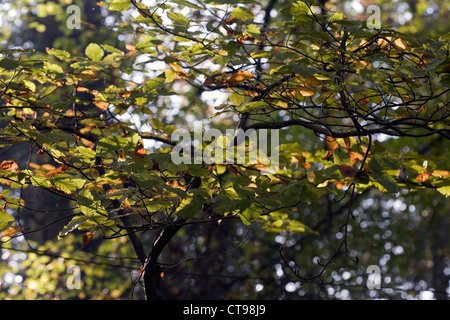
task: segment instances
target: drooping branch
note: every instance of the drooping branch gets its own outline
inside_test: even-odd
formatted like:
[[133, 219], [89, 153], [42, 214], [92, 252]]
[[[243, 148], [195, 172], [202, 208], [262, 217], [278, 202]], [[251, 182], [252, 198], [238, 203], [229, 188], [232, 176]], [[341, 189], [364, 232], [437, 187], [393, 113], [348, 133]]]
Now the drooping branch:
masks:
[[[163, 250], [170, 241], [185, 223], [186, 219], [178, 217], [169, 225], [161, 228], [153, 243], [153, 246], [149, 255], [146, 259], [144, 264], [142, 277], [144, 281], [145, 296], [147, 300], [161, 300], [163, 297], [160, 286], [161, 275], [161, 268], [158, 262], [158, 260]], [[195, 176], [185, 191], [187, 191], [198, 188], [201, 183], [201, 179]]]

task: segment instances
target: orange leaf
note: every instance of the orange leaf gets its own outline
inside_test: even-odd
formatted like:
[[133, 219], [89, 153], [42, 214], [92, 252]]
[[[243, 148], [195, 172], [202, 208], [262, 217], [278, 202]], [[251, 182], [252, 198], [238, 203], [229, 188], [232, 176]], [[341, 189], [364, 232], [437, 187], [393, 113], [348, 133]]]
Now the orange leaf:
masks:
[[341, 173], [344, 177], [354, 177], [360, 173], [362, 171], [353, 168], [345, 164], [341, 164], [340, 166], [339, 164], [339, 169]]
[[254, 76], [251, 72], [247, 71], [239, 71], [235, 73], [232, 76], [226, 80], [226, 83], [231, 85], [248, 80], [254, 78]]
[[232, 16], [231, 16], [223, 22], [225, 22], [225, 23], [229, 25], [233, 24], [235, 20], [236, 20], [238, 19]]
[[94, 232], [87, 232], [83, 235], [82, 246], [83, 247], [84, 247], [89, 244], [92, 239], [94, 234], [96, 233]]
[[15, 172], [18, 171], [19, 166], [17, 162], [13, 160], [4, 160], [4, 161], [0, 163], [0, 170], [4, 170], [11, 171]]
[[429, 178], [430, 174], [428, 173], [421, 173], [423, 174], [419, 174], [416, 178], [416, 180], [423, 182], [424, 182]]
[[131, 206], [128, 200], [128, 198], [127, 198], [122, 202], [121, 206], [122, 208], [131, 209]]
[[333, 150], [339, 147], [339, 145], [335, 139], [336, 138], [330, 137], [332, 136], [327, 136], [326, 139], [326, 141], [330, 149]]
[[348, 154], [350, 158], [351, 162], [351, 166], [353, 166], [356, 160], [357, 159], [361, 161], [364, 159], [363, 155], [362, 155], [359, 153], [353, 151], [349, 151]]
[[296, 92], [299, 92], [302, 96], [307, 97], [311, 96], [315, 94], [315, 92], [314, 90], [304, 86], [295, 86], [294, 88]]
[[85, 87], [77, 87], [76, 91], [79, 92], [90, 92], [90, 89], [89, 89]]
[[344, 139], [347, 150], [350, 150], [351, 149], [351, 145], [350, 138], [346, 137]]
[[143, 158], [145, 156], [146, 152], [146, 151], [143, 144], [143, 140], [141, 139], [140, 138], [136, 145], [134, 152], [134, 155], [139, 158]]
[[135, 46], [128, 44], [125, 45], [125, 46], [127, 50], [132, 51], [136, 51], [136, 50]]
[[95, 105], [100, 109], [103, 110], [107, 110], [109, 106], [109, 103], [104, 101], [95, 101], [94, 104]]
[[1, 237], [11, 237], [15, 235], [21, 231], [24, 228], [20, 226], [12, 226], [2, 232]]

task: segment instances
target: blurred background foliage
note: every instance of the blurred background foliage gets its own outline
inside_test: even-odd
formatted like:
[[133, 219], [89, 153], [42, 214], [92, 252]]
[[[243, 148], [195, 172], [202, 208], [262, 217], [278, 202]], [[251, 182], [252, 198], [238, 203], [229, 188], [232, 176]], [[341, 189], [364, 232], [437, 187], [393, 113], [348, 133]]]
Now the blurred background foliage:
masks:
[[[449, 227], [450, 202], [432, 190], [413, 192], [402, 192], [394, 196], [373, 190], [356, 198], [348, 237], [349, 249], [360, 260], [357, 266], [342, 254], [329, 266], [320, 283], [312, 281], [302, 285], [280, 258], [279, 248], [283, 245], [283, 254], [287, 260], [294, 261], [304, 277], [321, 269], [317, 262], [324, 261], [334, 252], [337, 241], [343, 237], [339, 230], [346, 204], [336, 203], [331, 195], [326, 195], [313, 202], [303, 213], [302, 221], [318, 233], [269, 232], [256, 223], [246, 227], [239, 221], [227, 220], [218, 225], [189, 225], [179, 231], [162, 256], [161, 261], [164, 267], [163, 284], [167, 298], [178, 299], [366, 299], [376, 298], [399, 299], [435, 298], [446, 299], [450, 296]], [[0, 299], [143, 299], [143, 291], [138, 282], [140, 273], [139, 263], [135, 258], [126, 237], [104, 241], [94, 233], [89, 244], [83, 247], [84, 232], [75, 232], [60, 240], [55, 239], [62, 225], [52, 223], [70, 203], [61, 204], [50, 200], [49, 207], [38, 211], [22, 209], [24, 219], [37, 220], [35, 226], [47, 226], [27, 236], [2, 240], [0, 251]], [[19, 47], [45, 53], [46, 48], [64, 49], [74, 55], [81, 54], [90, 42], [100, 41], [125, 51], [125, 43], [138, 36], [139, 30], [129, 24], [130, 17], [106, 9], [94, 0], [64, 0], [54, 1], [32, 0], [5, 1], [0, 2], [0, 42], [2, 49]], [[324, 1], [328, 9], [344, 12], [348, 19], [362, 20], [371, 15], [365, 9], [373, 4], [381, 7], [381, 23], [422, 38], [436, 38], [450, 31], [449, 17], [450, 5], [446, 0], [403, 0], [389, 1], [352, 0], [348, 1]], [[416, 151], [426, 159], [427, 155], [441, 156], [444, 160], [450, 157], [448, 142], [440, 138], [403, 138], [385, 140], [385, 146], [393, 153]], [[159, 115], [164, 123], [184, 123], [190, 113], [193, 119], [208, 116], [208, 96], [192, 90], [184, 95], [192, 103], [186, 105], [183, 113]], [[311, 132], [297, 127], [291, 128], [287, 143], [294, 136], [305, 142], [306, 151], [324, 148]], [[80, 30], [67, 28], [66, 21], [70, 14], [65, 9], [73, 3], [82, 9], [82, 25]], [[382, 290], [369, 290], [366, 285], [368, 275], [366, 271], [371, 264], [381, 268]], [[81, 272], [81, 289], [68, 289], [66, 283], [71, 274], [66, 273], [68, 266], [79, 265]], [[2, 160], [20, 149], [0, 150]], [[282, 9], [292, 2], [276, 1], [275, 8]], [[230, 126], [225, 120], [215, 120], [218, 128]], [[282, 21], [282, 11], [277, 10], [272, 19]], [[46, 195], [36, 191], [34, 202]], [[152, 241], [153, 234], [148, 233], [148, 242]]]

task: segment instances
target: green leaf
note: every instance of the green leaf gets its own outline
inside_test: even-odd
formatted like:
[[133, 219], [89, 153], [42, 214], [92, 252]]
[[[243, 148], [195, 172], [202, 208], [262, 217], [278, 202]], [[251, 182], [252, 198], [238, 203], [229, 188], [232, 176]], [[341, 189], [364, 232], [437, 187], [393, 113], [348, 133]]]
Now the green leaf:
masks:
[[287, 66], [289, 70], [293, 72], [298, 74], [304, 78], [306, 78], [314, 75], [318, 70], [318, 69], [302, 65], [298, 63], [289, 63]]
[[116, 151], [121, 149], [127, 145], [129, 140], [127, 138], [119, 136], [120, 135], [113, 135], [115, 136], [111, 136], [103, 138], [98, 142], [98, 147], [100, 151], [104, 151], [109, 152]]
[[399, 165], [396, 163], [384, 157], [382, 157], [378, 155], [373, 155], [369, 164], [369, 168], [374, 171], [379, 171], [394, 170], [399, 169]]
[[33, 186], [38, 187], [48, 188], [51, 187], [51, 183], [50, 179], [44, 176], [35, 175], [30, 177], [30, 180]]
[[258, 176], [255, 182], [259, 191], [265, 192], [271, 185], [271, 179], [267, 176]]
[[260, 34], [260, 29], [257, 25], [253, 24], [251, 24], [246, 27], [246, 30], [248, 33], [257, 35]]
[[446, 197], [450, 196], [450, 186], [445, 186], [437, 188], [437, 191], [446, 196]]
[[109, 8], [110, 10], [115, 11], [123, 11], [127, 10], [130, 6], [131, 5], [131, 1], [127, 0], [112, 0], [110, 5]]
[[56, 175], [50, 178], [52, 185], [67, 194], [70, 194], [77, 190], [81, 189], [84, 185], [86, 180], [82, 179], [76, 179], [71, 176], [67, 174], [59, 174], [61, 175]]
[[241, 112], [247, 112], [259, 110], [267, 107], [268, 106], [266, 102], [262, 101], [254, 101], [252, 102], [246, 103], [246, 104], [242, 106]]
[[5, 223], [15, 221], [15, 218], [9, 214], [5, 211], [0, 209], [0, 223]]
[[229, 13], [232, 15], [232, 16], [240, 20], [249, 20], [254, 18], [254, 16], [252, 12], [248, 9], [243, 7], [238, 7], [234, 9]]
[[193, 176], [202, 176], [204, 177], [209, 175], [210, 174], [210, 170], [204, 168], [203, 169], [201, 164], [189, 164], [188, 167], [187, 172]]
[[186, 198], [188, 199], [183, 199], [179, 207], [179, 212], [178, 210], [177, 215], [181, 218], [185, 219], [193, 217], [198, 214], [202, 212], [202, 207], [203, 203], [197, 199]]
[[182, 26], [187, 26], [188, 22], [189, 22], [188, 20], [183, 14], [174, 12], [168, 12], [166, 16], [176, 24]]
[[293, 8], [291, 12], [294, 14], [311, 14], [311, 10], [305, 2], [301, 1], [298, 1], [293, 4]]
[[60, 239], [66, 236], [71, 232], [78, 228], [78, 226], [82, 223], [87, 220], [87, 217], [83, 215], [84, 216], [76, 216], [65, 226], [64, 226], [63, 230], [59, 232], [58, 238], [60, 238]]
[[47, 53], [56, 56], [58, 59], [67, 61], [70, 57], [71, 56], [69, 52], [64, 50], [54, 49], [47, 49]]
[[19, 62], [8, 58], [2, 58], [4, 59], [0, 60], [0, 67], [6, 70], [11, 70], [17, 68], [20, 64]]
[[330, 17], [330, 21], [332, 22], [338, 20], [342, 20], [344, 19], [344, 15], [345, 14], [336, 12]]
[[90, 58], [92, 60], [96, 62], [100, 61], [102, 58], [104, 54], [104, 53], [103, 49], [97, 44], [95, 43], [91, 43], [86, 47], [85, 52], [86, 56]]
[[299, 198], [303, 201], [309, 204], [309, 205], [313, 203], [313, 201], [318, 200], [322, 195], [323, 188], [317, 188], [316, 186], [309, 182], [303, 182], [302, 180], [303, 184], [304, 185], [300, 186], [300, 191]]
[[261, 216], [262, 212], [262, 209], [257, 203], [253, 202], [250, 206], [239, 214], [239, 215], [241, 219], [245, 225], [249, 225]]
[[399, 192], [399, 188], [396, 182], [392, 176], [384, 172], [373, 172], [372, 177], [373, 175], [374, 180], [381, 184], [389, 193], [395, 193]]
[[106, 211], [101, 207], [101, 202], [97, 193], [93, 193], [88, 189], [84, 188], [79, 192], [77, 202], [82, 213], [86, 215], [89, 219], [93, 219], [100, 215], [102, 216], [106, 215]]
[[164, 71], [165, 75], [165, 83], [169, 83], [173, 82], [176, 78], [177, 76], [176, 72], [172, 71], [174, 70], [168, 69]]

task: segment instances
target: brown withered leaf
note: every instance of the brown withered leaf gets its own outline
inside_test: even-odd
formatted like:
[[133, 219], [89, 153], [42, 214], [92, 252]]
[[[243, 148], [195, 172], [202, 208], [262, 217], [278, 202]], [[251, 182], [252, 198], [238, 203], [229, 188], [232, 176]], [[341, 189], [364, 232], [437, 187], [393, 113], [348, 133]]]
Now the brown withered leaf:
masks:
[[361, 171], [345, 164], [341, 164], [340, 166], [339, 164], [339, 170], [344, 177], [354, 177], [361, 173]]
[[239, 83], [250, 79], [254, 78], [254, 76], [251, 72], [247, 71], [239, 71], [235, 73], [232, 76], [226, 80], [226, 83], [231, 85]]
[[307, 87], [316, 87], [321, 85], [321, 82], [314, 76], [310, 76], [304, 79], [304, 83], [305, 83]]
[[225, 83], [225, 81], [216, 79], [215, 77], [207, 77], [203, 83], [203, 85], [208, 86], [214, 85], [217, 86], [224, 85]]

